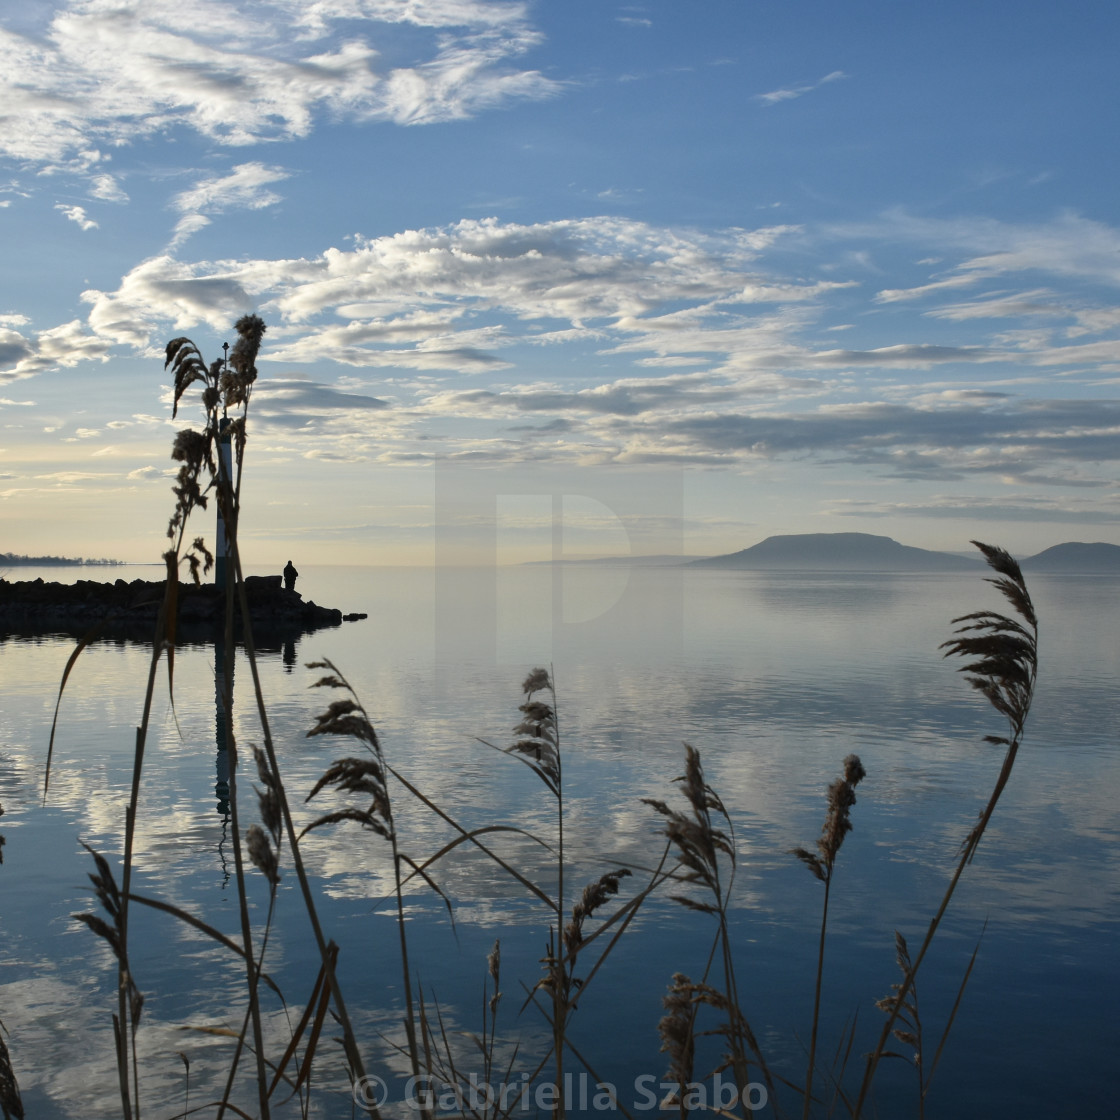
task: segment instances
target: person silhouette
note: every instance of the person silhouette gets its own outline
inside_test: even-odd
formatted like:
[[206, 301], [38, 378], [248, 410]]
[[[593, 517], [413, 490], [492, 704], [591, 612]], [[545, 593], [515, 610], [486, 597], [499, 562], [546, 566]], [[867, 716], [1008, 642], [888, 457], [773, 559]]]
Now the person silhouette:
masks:
[[289, 591], [294, 591], [295, 583], [299, 573], [289, 559], [283, 571], [283, 576], [285, 589]]

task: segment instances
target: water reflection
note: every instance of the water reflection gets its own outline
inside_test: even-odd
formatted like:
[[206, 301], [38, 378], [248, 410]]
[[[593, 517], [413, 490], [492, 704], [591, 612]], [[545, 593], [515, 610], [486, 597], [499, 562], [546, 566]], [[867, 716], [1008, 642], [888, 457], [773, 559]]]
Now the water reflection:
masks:
[[[473, 735], [508, 743], [525, 669], [552, 661], [560, 693], [573, 881], [582, 885], [614, 861], [645, 866], [661, 841], [643, 795], [673, 800], [686, 739], [701, 751], [709, 779], [733, 812], [740, 856], [736, 921], [760, 1021], [775, 1042], [794, 1051], [820, 895], [786, 851], [812, 843], [821, 826], [825, 789], [846, 753], [859, 752], [868, 770], [844, 850], [835, 911], [835, 997], [846, 1007], [885, 993], [892, 979], [891, 930], [920, 930], [999, 766], [1000, 752], [981, 738], [1003, 728], [938, 653], [951, 616], [996, 603], [976, 576], [836, 581], [736, 573], [642, 573], [619, 598], [617, 572], [581, 612], [569, 585], [557, 627], [535, 612], [552, 582], [515, 572], [503, 586], [493, 572], [462, 576], [462, 595], [488, 581], [501, 612], [487, 622], [477, 600], [442, 616], [434, 601], [432, 573], [369, 571], [329, 577], [375, 622], [263, 648], [260, 675], [285, 782], [300, 826], [311, 818], [301, 802], [325, 767], [352, 744], [304, 735], [324, 701], [296, 660], [331, 656], [353, 682], [378, 727], [388, 759], [467, 828], [508, 822], [552, 838], [555, 806], [530, 773], [474, 742]], [[1042, 682], [1018, 768], [946, 925], [945, 957], [930, 983], [954, 988], [957, 945], [972, 945], [985, 916], [992, 918], [975, 979], [989, 994], [962, 1009], [942, 1099], [948, 1112], [972, 1112], [953, 1086], [977, 1087], [992, 1035], [1014, 1040], [992, 1117], [1028, 1112], [1030, 1072], [1047, 1060], [1014, 993], [1026, 961], [1066, 1002], [1027, 995], [1055, 1038], [1084, 1039], [1087, 1053], [1108, 1031], [1090, 996], [1118, 980], [1104, 946], [1120, 909], [1120, 829], [1114, 807], [1120, 779], [1116, 584], [1039, 580], [1036, 592], [1044, 628]], [[108, 640], [87, 649], [66, 691], [50, 802], [40, 806], [41, 769], [54, 694], [72, 642], [40, 638], [0, 643], [0, 798], [5, 808], [3, 961], [26, 978], [0, 987], [0, 1005], [22, 1081], [62, 1117], [111, 1112], [109, 1009], [114, 970], [68, 916], [90, 906], [79, 837], [111, 855], [119, 851], [148, 646]], [[157, 703], [137, 825], [138, 875], [142, 892], [175, 902], [232, 934], [239, 928], [229, 886], [228, 756], [222, 681], [237, 653], [194, 643], [176, 657], [176, 713], [162, 694]], [[459, 1025], [469, 1026], [484, 952], [500, 934], [511, 977], [534, 983], [549, 920], [509, 875], [464, 849], [434, 871], [457, 905], [458, 944], [430, 895], [410, 896], [410, 923], [423, 971]], [[380, 838], [345, 827], [310, 834], [302, 847], [368, 1033], [397, 1015], [383, 980], [392, 963], [392, 928], [371, 905], [391, 888], [391, 862]], [[695, 957], [702, 932], [668, 903], [654, 902], [635, 925], [633, 946], [580, 1009], [582, 1029], [630, 1040], [611, 1060], [657, 1064], [655, 1026], [662, 983]], [[152, 1062], [185, 1046], [175, 1016], [216, 1023], [229, 1015], [221, 990], [238, 990], [238, 967], [204, 940], [165, 919], [147, 919], [136, 974], [152, 1001]], [[309, 949], [290, 868], [285, 867], [270, 963], [294, 996], [309, 989]], [[394, 805], [407, 853], [419, 860], [448, 841], [448, 828], [398, 791]], [[545, 886], [555, 871], [536, 845], [510, 838], [501, 851]], [[1071, 1056], [1071, 1073], [1089, 1104], [1104, 1102], [1103, 1066], [1082, 1069]], [[261, 741], [254, 704], [229, 709], [239, 745]], [[153, 1099], [172, 1100], [171, 1063], [153, 1074]], [[267, 900], [257, 875], [250, 884], [257, 921]], [[1089, 948], [1101, 959], [1092, 977], [1077, 960]], [[73, 1080], [54, 1076], [81, 1052]], [[482, 621], [497, 644], [477, 641]], [[199, 1069], [211, 1059], [198, 1040]]]
[[738, 573], [741, 592], [774, 613], [811, 612], [820, 616], [857, 614], [863, 617], [892, 610], [914, 578], [890, 573], [863, 574], [859, 573], [838, 573], [831, 575], [805, 572], [787, 574], [759, 579], [757, 573]]
[[227, 655], [224, 638], [218, 638], [215, 643], [215, 666], [214, 679], [215, 713], [216, 775], [215, 794], [217, 798], [217, 811], [223, 818], [223, 824], [228, 823], [230, 811], [229, 798], [229, 779], [230, 773], [227, 734], [227, 720], [232, 721], [234, 668], [236, 652], [235, 648]]

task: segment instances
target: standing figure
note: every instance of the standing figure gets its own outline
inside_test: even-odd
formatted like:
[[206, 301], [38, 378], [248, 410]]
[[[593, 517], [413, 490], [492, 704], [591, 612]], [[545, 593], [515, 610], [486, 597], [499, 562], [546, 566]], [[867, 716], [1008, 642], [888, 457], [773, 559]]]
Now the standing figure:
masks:
[[283, 570], [283, 576], [285, 589], [289, 591], [294, 591], [295, 583], [298, 576], [298, 573], [290, 559]]

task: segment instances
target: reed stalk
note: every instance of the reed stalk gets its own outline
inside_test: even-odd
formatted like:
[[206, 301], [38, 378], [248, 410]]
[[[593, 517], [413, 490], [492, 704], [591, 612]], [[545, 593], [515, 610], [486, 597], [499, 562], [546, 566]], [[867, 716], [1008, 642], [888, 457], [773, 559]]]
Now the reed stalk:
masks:
[[[680, 905], [713, 917], [715, 927], [700, 980], [674, 973], [659, 1028], [683, 1118], [700, 1036], [719, 1034], [745, 1110], [751, 1068], [757, 1066], [777, 1107], [777, 1082], [743, 1009], [729, 916], [737, 871], [736, 836], [730, 814], [704, 774], [699, 752], [686, 744], [685, 771], [677, 780], [686, 805], [678, 809], [655, 799], [642, 799], [663, 819], [666, 850], [644, 889], [604, 919], [600, 913], [616, 896], [630, 868], [608, 870], [574, 893], [567, 882], [563, 764], [557, 694], [551, 672], [536, 668], [525, 677], [512, 746], [498, 748], [531, 768], [555, 800], [555, 846], [519, 828], [497, 823], [467, 830], [386, 762], [374, 725], [347, 679], [327, 659], [310, 666], [328, 671], [316, 685], [344, 690], [348, 698], [333, 701], [308, 734], [348, 735], [364, 745], [364, 756], [334, 761], [308, 794], [308, 802], [325, 788], [370, 795], [370, 806], [329, 811], [298, 832], [281, 775], [258, 665], [238, 538], [247, 417], [264, 323], [249, 315], [237, 322], [238, 341], [228, 361], [207, 365], [187, 338], [169, 342], [167, 362], [175, 375], [175, 408], [191, 383], [202, 382], [206, 430], [179, 432], [172, 453], [180, 466], [164, 561], [166, 577], [136, 736], [118, 890], [109, 862], [91, 849], [97, 872], [89, 876], [110, 920], [91, 914], [75, 915], [109, 943], [117, 958], [116, 1058], [123, 1120], [139, 1120], [141, 1112], [137, 1034], [144, 1002], [129, 965], [129, 905], [132, 900], [171, 913], [243, 957], [248, 1003], [218, 1115], [242, 1111], [229, 1100], [251, 1027], [259, 1120], [269, 1120], [273, 1096], [291, 1062], [301, 1066], [293, 1083], [306, 1113], [311, 1097], [304, 1098], [321, 1029], [332, 1006], [350, 1076], [356, 1085], [367, 1077], [337, 974], [337, 947], [324, 933], [299, 842], [310, 829], [351, 820], [387, 840], [391, 851], [405, 1017], [405, 1045], [394, 1047], [407, 1058], [414, 1079], [441, 1070], [458, 1084], [463, 1078], [438, 1001], [429, 1005], [414, 978], [405, 919], [404, 890], [417, 875], [452, 907], [428, 871], [440, 858], [468, 842], [546, 905], [550, 922], [543, 974], [526, 998], [545, 1019], [551, 1040], [528, 1081], [553, 1085], [556, 1117], [565, 1118], [573, 1103], [566, 1098], [565, 1071], [577, 1064], [596, 1076], [591, 1061], [573, 1043], [568, 1031], [579, 1002], [647, 898], [669, 880], [692, 890], [671, 896]], [[220, 687], [229, 763], [229, 792], [241, 944], [173, 906], [133, 894], [133, 869], [142, 775], [159, 664], [165, 654], [173, 703], [178, 576], [185, 562], [194, 580], [212, 561], [201, 539], [184, 549], [191, 511], [204, 506], [213, 487], [229, 540], [224, 629], [228, 655]], [[966, 868], [975, 856], [1018, 755], [1036, 681], [1038, 622], [1018, 565], [1004, 550], [975, 542], [996, 575], [990, 581], [1011, 604], [1016, 618], [986, 610], [956, 618], [945, 656], [964, 656], [969, 680], [1009, 722], [1007, 734], [986, 739], [1007, 749], [993, 789], [961, 848], [955, 869], [916, 954], [899, 933], [895, 945], [902, 978], [879, 1005], [887, 1016], [854, 1102], [840, 1089], [844, 1069], [827, 1071], [853, 1120], [864, 1115], [876, 1071], [892, 1035], [917, 1047], [920, 1113], [972, 968], [971, 961], [930, 1068], [922, 1066], [922, 1023], [918, 1013], [915, 979]], [[285, 841], [319, 955], [320, 971], [312, 996], [278, 1065], [267, 1060], [261, 1004], [262, 985], [278, 990], [263, 968], [277, 900], [278, 866]], [[801, 1103], [802, 1120], [811, 1117], [818, 1071], [826, 952], [836, 862], [864, 768], [852, 754], [828, 790], [828, 808], [816, 849], [792, 851], [824, 886], [817, 947], [812, 1018]], [[244, 828], [239, 749], [232, 718], [236, 610], [264, 745], [256, 753], [262, 823]], [[419, 864], [407, 855], [396, 827], [387, 783], [390, 775], [457, 834]], [[483, 986], [481, 1036], [474, 1036], [487, 1085], [497, 1069], [501, 947], [495, 941]], [[555, 896], [546, 877], [540, 884], [480, 838], [502, 832], [516, 833], [543, 846], [555, 861]], [[268, 913], [256, 952], [247, 892], [247, 861], [263, 872], [270, 886]], [[0, 1036], [0, 1103], [6, 1116], [23, 1116], [6, 1047]], [[236, 445], [235, 471], [214, 451], [226, 429]], [[722, 1017], [715, 1031], [697, 1030], [700, 1011]], [[855, 1023], [836, 1047], [851, 1053]], [[497, 1104], [476, 1120], [504, 1120]], [[83, 642], [65, 667], [64, 684]], [[420, 1106], [424, 1120], [432, 1116], [430, 1102]], [[379, 1120], [379, 1109], [367, 1103], [366, 1113]], [[306, 1031], [306, 1055], [295, 1058]]]
[[[641, 799], [666, 819], [664, 832], [677, 854], [677, 882], [703, 888], [712, 899], [704, 902], [690, 895], [674, 895], [670, 898], [686, 908], [716, 917], [717, 929], [702, 980], [696, 984], [683, 974], [676, 974], [670, 994], [670, 1024], [663, 1018], [662, 1049], [670, 1052], [675, 1072], [684, 1068], [688, 1041], [694, 1037], [696, 1015], [702, 1005], [712, 1006], [727, 1016], [718, 1032], [725, 1036], [728, 1048], [726, 1058], [733, 1071], [741, 1103], [744, 1110], [751, 1063], [757, 1064], [772, 1098], [775, 1094], [775, 1082], [749, 1021], [743, 1012], [735, 971], [730, 931], [727, 917], [737, 862], [733, 823], [721, 799], [706, 780], [699, 752], [687, 743], [685, 773], [676, 779], [689, 806], [685, 813], [657, 799]], [[717, 989], [706, 982], [717, 956], [723, 971], [723, 989]], [[692, 1006], [685, 1037], [679, 1029], [681, 1000]], [[725, 881], [720, 862], [726, 862], [728, 869]], [[717, 827], [714, 817], [721, 818], [725, 827]], [[683, 1084], [679, 1103], [684, 1109]]]
[[812, 1101], [812, 1084], [815, 1072], [827, 927], [831, 889], [837, 855], [845, 837], [851, 829], [850, 812], [856, 801], [854, 788], [867, 775], [860, 760], [855, 754], [845, 757], [843, 774], [830, 785], [827, 794], [828, 808], [815, 853], [803, 848], [794, 849], [791, 853], [804, 863], [817, 879], [825, 885], [818, 945], [813, 1012], [802, 1111], [803, 1120], [809, 1120]]
[[1009, 724], [1006, 736], [987, 735], [985, 741], [1007, 749], [994, 787], [978, 819], [963, 842], [955, 869], [913, 962], [891, 1000], [891, 1008], [876, 1045], [867, 1058], [864, 1074], [851, 1119], [856, 1120], [862, 1115], [878, 1065], [886, 1051], [887, 1043], [964, 871], [971, 862], [1010, 777], [1022, 740], [1037, 678], [1038, 619], [1019, 565], [1004, 549], [973, 541], [998, 577], [986, 579], [1009, 601], [1018, 619], [986, 609], [953, 619], [958, 628], [953, 638], [943, 644], [947, 656], [972, 658], [962, 669], [970, 685], [982, 693]]

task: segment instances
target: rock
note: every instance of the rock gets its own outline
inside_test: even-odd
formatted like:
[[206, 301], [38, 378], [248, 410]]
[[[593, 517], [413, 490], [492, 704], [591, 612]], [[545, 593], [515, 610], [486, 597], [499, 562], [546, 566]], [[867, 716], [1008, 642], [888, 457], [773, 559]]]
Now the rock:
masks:
[[[70, 633], [80, 637], [97, 625], [101, 634], [151, 641], [164, 591], [164, 581], [121, 580], [109, 584], [83, 580], [73, 585], [43, 582], [41, 578], [31, 582], [0, 581], [0, 634]], [[283, 589], [281, 576], [247, 577], [245, 591], [254, 632], [270, 639], [290, 639], [318, 629], [341, 625], [342, 611], [303, 601], [301, 594]], [[179, 583], [177, 598], [177, 641], [212, 641], [225, 625], [225, 592], [212, 584]], [[235, 607], [235, 625], [240, 629], [240, 611]]]

